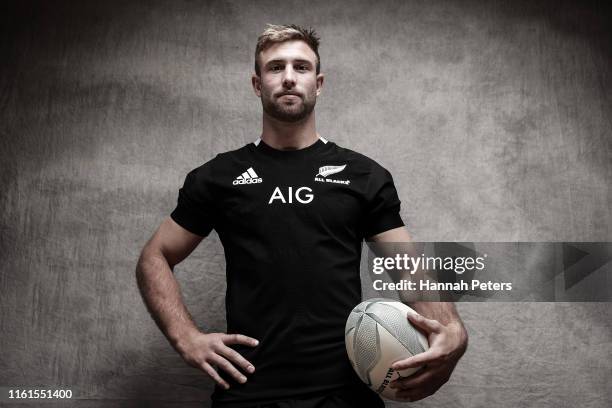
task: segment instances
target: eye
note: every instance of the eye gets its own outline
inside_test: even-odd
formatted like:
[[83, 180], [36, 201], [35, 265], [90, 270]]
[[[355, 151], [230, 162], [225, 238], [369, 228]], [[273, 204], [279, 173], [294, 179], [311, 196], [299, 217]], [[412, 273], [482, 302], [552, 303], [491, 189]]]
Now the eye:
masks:
[[304, 71], [309, 69], [310, 68], [306, 65], [300, 65], [296, 68], [299, 70]]
[[274, 65], [270, 67], [270, 70], [274, 72], [277, 72], [281, 70], [283, 68], [279, 65]]

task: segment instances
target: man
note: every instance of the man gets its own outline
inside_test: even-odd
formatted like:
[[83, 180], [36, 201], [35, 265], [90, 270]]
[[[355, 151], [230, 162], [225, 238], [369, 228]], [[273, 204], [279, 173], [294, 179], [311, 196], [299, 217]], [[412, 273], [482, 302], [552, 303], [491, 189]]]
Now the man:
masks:
[[[163, 222], [142, 251], [136, 276], [146, 305], [162, 331], [187, 363], [204, 371], [217, 383], [213, 397], [213, 407], [384, 407], [382, 400], [357, 378], [347, 357], [344, 344], [344, 325], [349, 312], [361, 299], [359, 268], [362, 241], [403, 242], [411, 240], [399, 215], [400, 203], [390, 173], [369, 158], [328, 141], [316, 132], [314, 107], [323, 85], [316, 33], [299, 26], [269, 26], [258, 39], [252, 85], [263, 106], [263, 130], [260, 139], [237, 150], [219, 154], [214, 159], [189, 172], [179, 193], [177, 208]], [[173, 267], [187, 257], [212, 229], [216, 230], [225, 249], [227, 269], [226, 313], [228, 333], [202, 333], [194, 324], [181, 299], [178, 286], [172, 274]], [[431, 348], [425, 353], [396, 363], [397, 368], [427, 364], [421, 372], [391, 384], [406, 401], [421, 399], [435, 392], [448, 378], [467, 345], [467, 335], [452, 303], [415, 303], [410, 305], [427, 318], [411, 318], [428, 336]]]

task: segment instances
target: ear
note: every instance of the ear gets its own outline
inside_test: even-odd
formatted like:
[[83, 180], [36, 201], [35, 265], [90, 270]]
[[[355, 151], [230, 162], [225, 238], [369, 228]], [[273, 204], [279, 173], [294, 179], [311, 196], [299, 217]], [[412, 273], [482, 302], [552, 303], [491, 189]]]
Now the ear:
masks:
[[319, 96], [321, 92], [323, 86], [324, 80], [324, 74], [318, 74], [316, 80], [317, 84], [317, 88], [316, 95]]
[[253, 89], [255, 93], [258, 97], [261, 97], [261, 81], [260, 77], [255, 74], [253, 74], [252, 77], [252, 83]]

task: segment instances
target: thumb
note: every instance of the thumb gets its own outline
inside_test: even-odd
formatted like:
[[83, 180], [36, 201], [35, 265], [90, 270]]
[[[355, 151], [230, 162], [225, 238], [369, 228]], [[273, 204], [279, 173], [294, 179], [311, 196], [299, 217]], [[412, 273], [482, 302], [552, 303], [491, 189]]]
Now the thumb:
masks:
[[407, 317], [410, 322], [427, 333], [438, 333], [442, 330], [442, 325], [436, 320], [432, 319], [428, 319], [416, 313], [408, 313]]

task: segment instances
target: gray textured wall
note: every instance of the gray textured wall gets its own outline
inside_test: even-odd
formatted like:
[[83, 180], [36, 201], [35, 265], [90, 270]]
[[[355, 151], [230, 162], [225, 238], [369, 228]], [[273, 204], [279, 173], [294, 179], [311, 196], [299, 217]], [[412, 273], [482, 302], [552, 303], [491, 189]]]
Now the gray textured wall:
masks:
[[[254, 41], [267, 22], [313, 25], [322, 36], [321, 58], [327, 82], [317, 107], [319, 130], [324, 137], [373, 157], [393, 173], [403, 203], [402, 215], [417, 239], [479, 241], [612, 241], [611, 189], [612, 163], [612, 49], [610, 7], [597, 3], [499, 1], [277, 2], [216, 1], [96, 2], [61, 2], [45, 5], [23, 2], [17, 7], [2, 5], [0, 88], [0, 247], [2, 259], [0, 281], [0, 386], [65, 385], [87, 399], [73, 404], [80, 407], [150, 406], [205, 407], [213, 382], [181, 361], [151, 320], [138, 294], [133, 273], [139, 251], [160, 222], [172, 209], [186, 172], [219, 153], [253, 141], [260, 133], [260, 104], [250, 87]], [[554, 407], [602, 407], [612, 405], [612, 311], [608, 304], [472, 304], [458, 305], [471, 335], [471, 346], [451, 380], [438, 394], [412, 406], [419, 407], [547, 406]], [[176, 271], [189, 309], [204, 330], [224, 330], [224, 253], [217, 236], [213, 234]]]

